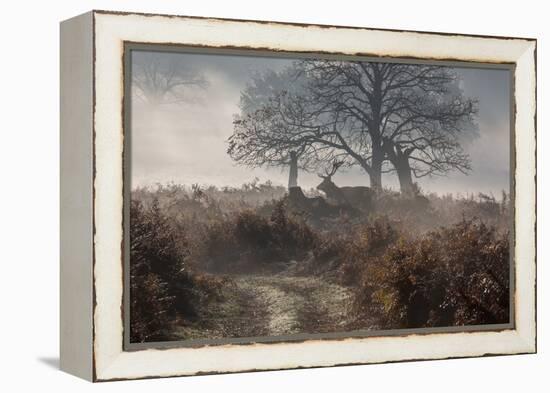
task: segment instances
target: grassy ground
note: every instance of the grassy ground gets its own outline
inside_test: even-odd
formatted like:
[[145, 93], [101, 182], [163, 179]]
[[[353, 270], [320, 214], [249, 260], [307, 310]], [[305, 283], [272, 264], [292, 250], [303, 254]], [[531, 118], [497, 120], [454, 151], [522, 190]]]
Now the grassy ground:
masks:
[[226, 189], [173, 186], [134, 190], [132, 196], [130, 235], [131, 245], [131, 335], [134, 342], [237, 337], [277, 336], [299, 333], [320, 333], [359, 330], [469, 325], [507, 322], [509, 315], [509, 231], [510, 203], [505, 193], [500, 201], [484, 195], [455, 198], [450, 196], [424, 195], [405, 197], [388, 191], [378, 194], [374, 207], [367, 211], [355, 209], [311, 209], [296, 203], [280, 189], [269, 185], [253, 184], [237, 189]]

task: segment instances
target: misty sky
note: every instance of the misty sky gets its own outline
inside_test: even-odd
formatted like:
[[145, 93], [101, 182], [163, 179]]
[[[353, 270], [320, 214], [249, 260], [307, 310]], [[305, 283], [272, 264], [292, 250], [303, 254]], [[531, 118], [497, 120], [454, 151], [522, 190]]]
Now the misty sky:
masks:
[[[252, 169], [236, 165], [227, 154], [227, 139], [233, 132], [233, 115], [239, 112], [238, 105], [241, 91], [246, 85], [253, 73], [269, 69], [280, 70], [294, 60], [288, 59], [226, 55], [176, 54], [182, 57], [182, 64], [199, 73], [208, 81], [208, 87], [190, 89], [185, 101], [175, 104], [151, 105], [134, 97], [132, 101], [132, 144], [131, 149], [132, 187], [172, 182], [186, 184], [196, 183], [221, 186], [238, 186], [257, 177], [262, 181], [269, 179], [277, 184], [286, 185], [288, 181], [288, 168]], [[477, 120], [479, 128], [477, 138], [464, 142], [464, 149], [471, 156], [472, 171], [468, 176], [453, 171], [446, 176], [417, 179], [423, 190], [464, 195], [477, 192], [492, 193], [498, 198], [502, 190], [509, 191], [510, 93], [509, 70], [461, 68], [457, 71], [462, 77], [465, 96], [479, 99], [479, 112]], [[339, 173], [332, 178], [339, 185], [369, 185], [368, 176], [356, 166], [344, 173]], [[315, 186], [321, 181], [316, 174], [300, 171], [298, 182], [305, 190]], [[398, 190], [396, 175], [389, 174], [384, 177], [384, 185]], [[160, 51], [154, 56], [168, 56]], [[134, 56], [144, 55], [134, 51]]]

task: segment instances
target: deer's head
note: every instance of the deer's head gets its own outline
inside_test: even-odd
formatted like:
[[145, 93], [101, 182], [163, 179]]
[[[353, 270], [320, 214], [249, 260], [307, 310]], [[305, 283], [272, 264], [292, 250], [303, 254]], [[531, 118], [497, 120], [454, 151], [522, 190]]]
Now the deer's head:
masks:
[[325, 169], [324, 174], [318, 173], [318, 176], [323, 179], [322, 181], [316, 188], [324, 192], [328, 195], [333, 191], [338, 188], [332, 180], [332, 177], [344, 163], [344, 161], [334, 160], [330, 169]]

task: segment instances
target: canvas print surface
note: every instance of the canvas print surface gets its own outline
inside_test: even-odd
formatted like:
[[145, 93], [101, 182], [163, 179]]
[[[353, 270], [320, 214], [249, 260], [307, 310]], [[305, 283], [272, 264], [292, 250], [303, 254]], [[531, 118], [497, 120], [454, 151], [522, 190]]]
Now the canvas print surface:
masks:
[[513, 207], [511, 200], [511, 70], [503, 67], [421, 63], [368, 59], [344, 59], [234, 53], [215, 53], [184, 49], [140, 48], [127, 51], [125, 118], [126, 245], [127, 302], [126, 327], [130, 343], [214, 343], [234, 339], [246, 341], [294, 339], [292, 337], [388, 333], [405, 329], [462, 328], [495, 329], [511, 322], [511, 227]]

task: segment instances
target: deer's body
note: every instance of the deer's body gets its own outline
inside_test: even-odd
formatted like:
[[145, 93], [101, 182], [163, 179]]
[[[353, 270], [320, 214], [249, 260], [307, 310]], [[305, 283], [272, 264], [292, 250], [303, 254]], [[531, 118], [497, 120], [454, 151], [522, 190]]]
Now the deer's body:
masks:
[[324, 179], [322, 183], [317, 186], [318, 189], [324, 192], [328, 199], [337, 204], [340, 205], [348, 204], [353, 207], [363, 209], [370, 209], [373, 201], [373, 192], [370, 187], [362, 186], [353, 187], [349, 186], [339, 187], [334, 184], [331, 180]]
[[[341, 206], [335, 206], [328, 203], [321, 197], [306, 197], [300, 187], [289, 188], [289, 194], [288, 194], [290, 205], [293, 209], [310, 212], [315, 217], [323, 217], [336, 215], [342, 212]], [[345, 206], [344, 211], [351, 213], [351, 206]]]
[[342, 194], [347, 201], [353, 206], [370, 206], [372, 202], [373, 192], [370, 187], [362, 186], [357, 186], [353, 187], [349, 186], [345, 186], [339, 188]]
[[324, 180], [316, 188], [324, 192], [327, 198], [337, 205], [347, 205], [364, 210], [369, 210], [372, 208], [374, 192], [370, 187], [362, 186], [351, 187], [351, 186], [338, 187], [331, 179], [332, 176], [337, 170], [341, 164], [334, 162], [332, 170], [326, 173], [326, 175], [318, 175]]

